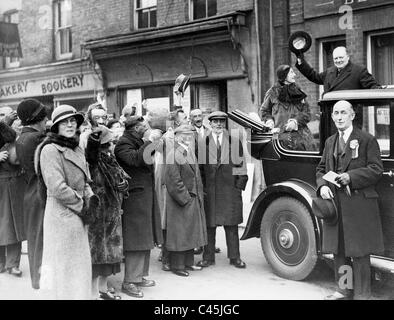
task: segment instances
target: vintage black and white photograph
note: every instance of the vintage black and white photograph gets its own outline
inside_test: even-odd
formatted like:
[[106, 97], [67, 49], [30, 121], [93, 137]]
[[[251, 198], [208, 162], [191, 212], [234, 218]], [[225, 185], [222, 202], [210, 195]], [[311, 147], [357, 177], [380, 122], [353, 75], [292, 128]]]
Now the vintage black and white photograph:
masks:
[[394, 128], [394, 19], [394, 0], [0, 0], [0, 300], [89, 300], [150, 301], [149, 315], [189, 318], [200, 316], [241, 316], [243, 300], [394, 300]]

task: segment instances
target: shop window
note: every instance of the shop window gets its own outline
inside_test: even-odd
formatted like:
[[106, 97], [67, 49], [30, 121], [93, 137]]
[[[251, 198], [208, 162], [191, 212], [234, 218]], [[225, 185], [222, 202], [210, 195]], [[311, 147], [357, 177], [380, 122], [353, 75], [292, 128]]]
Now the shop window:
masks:
[[189, 6], [190, 8], [190, 16], [192, 20], [200, 19], [209, 17], [213, 16], [217, 14], [217, 0], [190, 0]]
[[[10, 10], [12, 11], [8, 11], [3, 14], [4, 22], [10, 23], [14, 23], [18, 24], [19, 22], [19, 14], [17, 10]], [[3, 63], [5, 68], [12, 68], [19, 67], [20, 65], [20, 61], [19, 57], [4, 57]]]
[[157, 0], [136, 0], [135, 3], [135, 8], [136, 28], [138, 29], [156, 27], [157, 25]]
[[372, 72], [375, 77], [379, 83], [386, 85], [394, 85], [394, 32], [391, 33], [389, 33], [371, 36], [370, 42], [371, 44], [371, 60]]
[[71, 0], [58, 0], [54, 3], [55, 7], [54, 14], [55, 12], [55, 31], [56, 53], [57, 59], [72, 58], [72, 7]]

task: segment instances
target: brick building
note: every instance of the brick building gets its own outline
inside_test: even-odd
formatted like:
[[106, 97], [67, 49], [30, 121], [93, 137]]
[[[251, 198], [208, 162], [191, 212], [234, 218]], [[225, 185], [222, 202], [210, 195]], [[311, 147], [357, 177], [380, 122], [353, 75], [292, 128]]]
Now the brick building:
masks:
[[2, 1], [0, 5], [0, 16], [3, 21], [18, 23], [23, 58], [3, 58], [0, 62], [0, 105], [8, 105], [14, 108], [23, 98], [32, 97], [36, 98], [48, 105], [56, 106], [62, 103], [67, 103], [73, 105], [79, 110], [85, 110], [89, 104], [95, 101], [98, 93], [103, 93], [102, 81], [101, 76], [92, 66], [87, 54], [81, 50], [81, 43], [90, 37], [95, 37], [124, 32], [129, 30], [128, 24], [119, 23], [119, 19], [128, 20], [129, 14], [123, 9], [130, 1], [115, 0], [111, 5], [106, 0], [96, 1], [68, 0], [22, 0], [17, 1]]
[[170, 1], [158, 0], [148, 1], [129, 1], [130, 6], [123, 9], [130, 13], [130, 19], [124, 22], [129, 25], [129, 32], [96, 38], [92, 35], [83, 48], [90, 51], [92, 60], [100, 67], [104, 81], [104, 87], [107, 94], [108, 105], [117, 107], [116, 113], [125, 105], [136, 103], [140, 105], [142, 100], [147, 100], [148, 105], [164, 105], [171, 109], [175, 103], [173, 91], [174, 80], [181, 73], [191, 76], [190, 86], [181, 103], [187, 112], [193, 108], [200, 107], [205, 114], [218, 109], [226, 111], [238, 108], [248, 111], [255, 111], [261, 98], [259, 92], [257, 67], [255, 18], [253, 9], [255, 1], [249, 0], [237, 1], [215, 0], [174, 0]]

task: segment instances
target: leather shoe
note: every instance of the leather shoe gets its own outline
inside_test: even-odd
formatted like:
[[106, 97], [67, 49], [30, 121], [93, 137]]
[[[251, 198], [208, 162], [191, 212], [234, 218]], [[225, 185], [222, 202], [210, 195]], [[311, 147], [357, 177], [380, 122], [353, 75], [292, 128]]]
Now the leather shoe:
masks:
[[144, 278], [143, 277], [141, 282], [134, 282], [133, 284], [139, 287], [151, 287], [155, 286], [155, 281], [153, 280], [149, 280]]
[[185, 269], [189, 271], [199, 271], [203, 269], [203, 267], [195, 265], [191, 265], [193, 266], [186, 266]]
[[230, 259], [230, 264], [233, 265], [238, 268], [246, 268], [246, 266], [245, 262], [244, 262], [240, 259]]
[[173, 273], [179, 276], [181, 276], [185, 277], [189, 276], [189, 273], [185, 270], [172, 270]]
[[3, 266], [5, 265], [0, 265], [0, 273], [4, 273], [6, 270], [7, 269]]
[[221, 251], [221, 249], [217, 247], [215, 247], [215, 253], [220, 253]]
[[201, 247], [197, 248], [194, 249], [194, 254], [197, 255], [201, 254], [203, 252], [203, 248]]
[[163, 263], [162, 266], [161, 270], [162, 269], [164, 271], [171, 271], [170, 265], [167, 263]]
[[215, 262], [214, 261], [202, 260], [198, 262], [197, 265], [197, 266], [205, 268], [203, 267], [209, 267], [211, 265], [215, 265]]
[[13, 275], [17, 277], [21, 277], [22, 275], [22, 271], [17, 267], [11, 267], [13, 268], [8, 268], [8, 273]]
[[324, 300], [350, 300], [351, 298], [351, 296], [347, 295], [345, 295], [337, 291], [332, 294], [325, 297]]
[[130, 296], [138, 298], [142, 298], [143, 297], [143, 293], [138, 287], [131, 283], [123, 283], [122, 286], [121, 291], [126, 294]]

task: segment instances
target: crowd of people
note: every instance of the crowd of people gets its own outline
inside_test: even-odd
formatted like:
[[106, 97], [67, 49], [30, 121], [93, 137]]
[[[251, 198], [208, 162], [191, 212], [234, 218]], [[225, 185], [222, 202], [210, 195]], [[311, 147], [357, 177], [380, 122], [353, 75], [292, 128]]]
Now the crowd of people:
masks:
[[[106, 106], [99, 102], [90, 105], [85, 114], [68, 105], [61, 105], [54, 109], [49, 120], [49, 108], [35, 99], [24, 99], [18, 106], [16, 111], [8, 110], [0, 123], [1, 143], [0, 160], [2, 211], [0, 218], [0, 271], [20, 277], [21, 242], [26, 240], [32, 288], [39, 290], [47, 299], [93, 299], [118, 300], [122, 297], [108, 284], [107, 277], [121, 272], [121, 262], [125, 265], [122, 292], [133, 297], [143, 297], [142, 288], [155, 286], [155, 280], [148, 279], [151, 249], [161, 247], [160, 259], [163, 271], [172, 271], [176, 276], [188, 277], [190, 271], [198, 271], [215, 263], [215, 235], [217, 226], [225, 226], [229, 263], [241, 269], [247, 266], [240, 258], [238, 224], [242, 222], [242, 204], [241, 193], [247, 182], [246, 164], [238, 137], [231, 138], [225, 127], [227, 113], [216, 111], [208, 115], [209, 126], [203, 125], [203, 115], [201, 109], [194, 109], [190, 115], [190, 121], [180, 106], [161, 120], [171, 124], [165, 131], [155, 128], [152, 115], [138, 115], [133, 107], [125, 106], [119, 119], [107, 113]], [[232, 161], [231, 149], [234, 142], [239, 143], [241, 161]], [[203, 259], [196, 264], [193, 257], [198, 250], [203, 250]], [[13, 129], [15, 121], [19, 121], [22, 127], [19, 133]]]
[[[48, 108], [36, 99], [26, 99], [19, 104], [15, 112], [10, 108], [2, 108], [0, 119], [0, 271], [20, 277], [21, 242], [27, 240], [31, 283], [33, 288], [39, 289], [51, 299], [97, 299], [120, 300], [120, 296], [107, 282], [109, 276], [120, 272], [122, 261], [126, 265], [121, 291], [131, 297], [143, 298], [142, 288], [155, 286], [155, 281], [147, 278], [149, 274], [151, 250], [156, 246], [161, 247], [162, 269], [183, 277], [215, 264], [216, 227], [224, 226], [229, 263], [239, 269], [247, 266], [240, 256], [238, 226], [242, 221], [242, 202], [241, 191], [245, 189], [248, 178], [241, 139], [230, 134], [226, 127], [227, 114], [216, 110], [207, 116], [208, 124], [203, 122], [203, 112], [199, 109], [192, 110], [189, 119], [182, 108], [178, 108], [166, 118], [160, 120], [138, 114], [135, 107], [125, 106], [119, 119], [100, 102], [92, 104], [84, 115], [69, 105], [60, 105], [52, 113], [50, 122]], [[365, 236], [363, 224], [348, 224], [350, 217], [355, 200], [349, 201], [342, 191], [322, 180], [322, 175], [331, 170], [338, 172], [340, 185], [373, 189], [382, 172], [379, 148], [375, 138], [353, 127], [354, 111], [350, 103], [341, 101], [334, 107], [332, 117], [339, 132], [328, 139], [317, 172], [318, 195], [324, 199], [334, 199], [339, 209], [339, 226], [325, 245], [327, 251], [335, 253], [336, 275], [340, 266], [351, 258], [357, 267], [355, 271], [355, 295], [367, 298], [370, 294], [369, 254], [383, 251], [382, 231], [378, 214], [365, 213], [369, 231], [375, 235], [366, 242], [360, 239]], [[308, 125], [310, 113], [306, 94], [295, 83], [295, 73], [289, 65], [281, 65], [277, 71], [278, 83], [268, 90], [259, 112], [262, 122], [269, 128], [278, 127], [281, 134], [286, 134], [289, 148], [304, 150], [315, 150]], [[296, 67], [311, 81], [324, 85], [325, 91], [380, 87], [375, 79], [363, 67], [350, 63], [346, 48], [340, 47], [333, 52], [335, 66], [319, 74], [310, 67], [300, 54], [297, 59]], [[364, 162], [345, 163], [335, 154], [335, 162], [327, 160], [334, 149], [345, 156], [350, 150], [347, 142], [358, 138], [360, 145], [360, 157]], [[376, 199], [367, 199], [363, 203], [376, 213]], [[330, 299], [346, 298], [350, 293], [339, 290]], [[164, 130], [152, 125], [160, 121], [171, 124]], [[203, 252], [202, 260], [195, 264], [194, 255], [196, 251]], [[356, 242], [342, 235], [349, 227]], [[370, 173], [370, 180], [358, 176], [366, 172]]]

